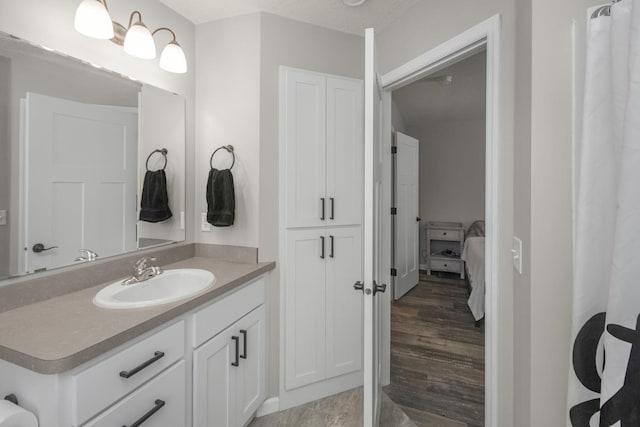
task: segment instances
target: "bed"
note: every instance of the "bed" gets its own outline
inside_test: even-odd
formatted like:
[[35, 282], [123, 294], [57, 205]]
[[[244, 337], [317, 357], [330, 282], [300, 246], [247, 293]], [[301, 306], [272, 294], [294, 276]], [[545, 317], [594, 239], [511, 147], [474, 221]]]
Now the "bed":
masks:
[[465, 268], [470, 286], [470, 293], [468, 301], [468, 305], [477, 323], [484, 317], [485, 299], [485, 222], [480, 220], [475, 222], [470, 225], [466, 233], [462, 252], [461, 259], [465, 261]]

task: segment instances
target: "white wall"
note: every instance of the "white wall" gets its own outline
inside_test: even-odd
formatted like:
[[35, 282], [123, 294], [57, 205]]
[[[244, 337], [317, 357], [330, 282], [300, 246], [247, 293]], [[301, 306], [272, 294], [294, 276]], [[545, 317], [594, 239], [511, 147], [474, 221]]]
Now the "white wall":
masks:
[[485, 218], [485, 180], [485, 119], [462, 121], [456, 120], [431, 123], [423, 126], [407, 128], [407, 134], [419, 140], [420, 159], [419, 178], [419, 215], [423, 222], [430, 221], [446, 221], [461, 222], [468, 226], [473, 221]]
[[394, 131], [406, 133], [406, 128], [404, 119], [395, 101], [392, 101], [392, 118], [391, 116], [392, 127]]
[[[151, 28], [167, 26], [174, 30], [187, 58], [189, 72], [182, 75], [173, 74], [159, 69], [158, 60], [147, 61], [131, 57], [124, 53], [121, 47], [110, 42], [92, 39], [77, 33], [73, 27], [73, 21], [79, 0], [51, 0], [44, 2], [38, 0], [0, 1], [0, 30], [45, 46], [74, 57], [103, 67], [184, 96], [187, 103], [187, 141], [186, 148], [187, 170], [193, 170], [194, 148], [194, 78], [195, 62], [194, 24], [155, 0], [138, 0], [134, 7], [142, 12], [145, 23]], [[133, 10], [132, 3], [124, 0], [110, 0], [109, 5], [112, 18], [121, 23], [128, 24], [129, 13]], [[193, 174], [188, 174], [187, 179], [187, 187], [186, 198], [188, 206], [193, 206]], [[187, 232], [187, 240], [193, 240], [193, 223], [188, 215]], [[157, 45], [168, 42], [159, 34], [156, 38]]]
[[[196, 30], [197, 58], [196, 133], [195, 198], [195, 210], [197, 225], [196, 242], [223, 244], [251, 247], [258, 247], [260, 176], [260, 56], [260, 14], [250, 14], [199, 25]], [[232, 170], [235, 187], [235, 221], [232, 227], [211, 227], [211, 232], [200, 232], [200, 214], [207, 212], [206, 193], [207, 177], [210, 169], [209, 162], [212, 152], [219, 147], [228, 144], [235, 146], [236, 163]], [[232, 158], [224, 149], [215, 155], [213, 166], [219, 169], [229, 168]]]
[[496, 322], [498, 329], [497, 365], [499, 369], [497, 380], [501, 391], [497, 413], [498, 426], [520, 425], [513, 418], [513, 273], [510, 250], [513, 231], [513, 130], [515, 34], [515, 2], [511, 0], [490, 0], [482, 2], [473, 2], [465, 0], [454, 0], [435, 4], [431, 2], [418, 2], [393, 24], [379, 34], [378, 41], [379, 64], [383, 73], [393, 69], [496, 14], [501, 14], [501, 61], [499, 69], [500, 99], [500, 121], [498, 131], [502, 143], [497, 148], [500, 154], [499, 180], [497, 197], [500, 208], [499, 214], [497, 250], [498, 309]]
[[[11, 75], [10, 68], [10, 61], [6, 58], [0, 56], [0, 210], [5, 210], [9, 212], [10, 208], [11, 156], [9, 126], [9, 108], [10, 80]], [[10, 234], [9, 222], [13, 218], [7, 218], [7, 225], [0, 225], [0, 280], [4, 277], [8, 276], [9, 272]]]
[[[260, 33], [261, 47], [260, 80], [260, 163], [259, 222], [259, 257], [261, 261], [279, 261], [279, 221], [278, 198], [279, 182], [278, 175], [280, 166], [278, 162], [279, 148], [279, 65], [282, 65], [356, 78], [363, 78], [364, 68], [364, 38], [276, 16], [262, 12]], [[279, 361], [279, 310], [280, 262], [270, 277], [269, 302], [270, 306], [269, 357], [269, 396], [278, 395]]]

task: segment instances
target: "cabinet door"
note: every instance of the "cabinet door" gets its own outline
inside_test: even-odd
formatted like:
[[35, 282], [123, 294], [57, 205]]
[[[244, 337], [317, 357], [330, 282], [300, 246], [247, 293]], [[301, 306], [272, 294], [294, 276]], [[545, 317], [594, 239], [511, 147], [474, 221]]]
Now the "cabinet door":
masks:
[[327, 346], [326, 350], [327, 358], [327, 377], [332, 377], [360, 370], [362, 367], [363, 335], [362, 315], [363, 305], [362, 293], [354, 291], [353, 284], [357, 281], [362, 280], [363, 269], [362, 258], [362, 236], [361, 226], [356, 227], [327, 229], [328, 249], [328, 254], [326, 266], [326, 280]]
[[239, 331], [241, 339], [240, 348], [240, 368], [238, 372], [237, 397], [238, 425], [244, 425], [263, 402], [266, 396], [265, 356], [266, 352], [265, 338], [265, 324], [266, 320], [264, 304], [243, 318], [233, 327]]
[[285, 223], [287, 227], [296, 227], [324, 225], [326, 216], [326, 197], [325, 193], [326, 167], [325, 139], [326, 131], [326, 77], [317, 74], [288, 69], [283, 69], [281, 86], [285, 89], [281, 96], [281, 134], [284, 139], [285, 185]]
[[328, 77], [327, 84], [327, 225], [354, 225], [362, 223], [363, 186], [362, 163], [364, 154], [363, 137], [363, 95], [362, 82], [358, 80]]
[[194, 426], [203, 427], [237, 427], [236, 408], [236, 391], [237, 371], [239, 367], [231, 366], [236, 359], [236, 342], [231, 338], [235, 335], [240, 343], [240, 337], [238, 331], [232, 328], [228, 328], [193, 352], [193, 395], [194, 415], [193, 420]]
[[322, 246], [327, 244], [324, 230], [291, 230], [286, 232], [286, 267], [284, 292], [285, 316], [284, 324], [285, 334], [285, 387], [289, 390], [321, 380], [325, 378], [325, 260], [327, 256], [326, 248]]

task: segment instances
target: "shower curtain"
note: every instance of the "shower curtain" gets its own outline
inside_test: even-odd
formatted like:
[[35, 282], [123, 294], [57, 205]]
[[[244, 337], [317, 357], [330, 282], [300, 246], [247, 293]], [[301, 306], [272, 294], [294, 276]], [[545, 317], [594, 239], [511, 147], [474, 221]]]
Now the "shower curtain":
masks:
[[627, 427], [640, 425], [640, 38], [640, 0], [624, 0], [611, 6], [611, 15], [590, 19], [587, 40], [583, 135], [579, 148], [576, 212], [576, 234], [571, 361], [567, 425], [572, 427], [585, 426], [614, 426]]

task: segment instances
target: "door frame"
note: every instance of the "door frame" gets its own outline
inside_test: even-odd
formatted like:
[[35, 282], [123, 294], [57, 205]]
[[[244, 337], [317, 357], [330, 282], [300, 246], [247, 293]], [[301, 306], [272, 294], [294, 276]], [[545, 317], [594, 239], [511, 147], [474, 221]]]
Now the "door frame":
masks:
[[[392, 126], [391, 121], [392, 91], [407, 85], [481, 51], [486, 49], [486, 99], [485, 214], [486, 227], [485, 256], [485, 426], [497, 425], [498, 413], [498, 350], [501, 344], [498, 329], [498, 298], [500, 288], [505, 285], [498, 281], [498, 243], [501, 239], [497, 225], [499, 218], [505, 213], [500, 211], [499, 200], [500, 165], [506, 161], [500, 157], [501, 148], [506, 143], [499, 133], [500, 125], [500, 94], [501, 90], [500, 67], [500, 15], [497, 14], [381, 76], [380, 81], [383, 92], [383, 153], [384, 159], [382, 212], [391, 212], [391, 164]], [[390, 381], [390, 354], [391, 294], [385, 292], [382, 307], [382, 355], [383, 361], [382, 382], [387, 385]], [[382, 253], [383, 283], [391, 283], [391, 251], [385, 249]], [[391, 248], [391, 220], [383, 221], [382, 248]]]

